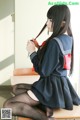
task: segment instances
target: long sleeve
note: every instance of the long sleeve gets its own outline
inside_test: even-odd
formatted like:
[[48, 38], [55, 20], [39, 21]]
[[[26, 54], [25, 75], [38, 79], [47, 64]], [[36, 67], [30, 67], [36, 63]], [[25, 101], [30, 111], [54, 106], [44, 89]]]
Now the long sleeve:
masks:
[[56, 41], [55, 40], [51, 40], [47, 47], [47, 49], [43, 58], [42, 63], [40, 69], [39, 68], [39, 60], [37, 55], [38, 54], [34, 52], [30, 57], [36, 71], [41, 75], [45, 77], [49, 76], [54, 70], [56, 67], [58, 63], [59, 58], [59, 54], [60, 50], [58, 45]]
[[39, 61], [38, 57], [37, 52], [33, 52], [30, 56], [30, 58], [33, 64], [35, 70], [38, 74], [42, 74], [40, 72], [39, 65]]

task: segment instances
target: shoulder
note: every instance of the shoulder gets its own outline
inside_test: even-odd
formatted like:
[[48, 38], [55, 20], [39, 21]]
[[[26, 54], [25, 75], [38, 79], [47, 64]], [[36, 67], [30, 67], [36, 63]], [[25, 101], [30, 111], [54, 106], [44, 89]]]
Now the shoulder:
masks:
[[58, 51], [62, 51], [60, 49], [60, 47], [58, 43], [54, 37], [53, 39], [51, 39], [47, 47], [47, 49], [49, 49], [56, 52]]
[[67, 35], [61, 35], [63, 36], [59, 36], [59, 38], [63, 45], [64, 49], [65, 50], [72, 49], [72, 37], [71, 37]]
[[57, 53], [56, 52], [60, 53], [58, 52], [61, 51], [59, 46], [56, 40], [54, 38], [50, 40], [47, 47], [47, 51], [53, 52]]
[[48, 46], [52, 47], [50, 46], [55, 47], [59, 47], [57, 42], [55, 38], [51, 39], [48, 45]]
[[71, 37], [67, 35], [62, 34], [64, 35], [60, 35], [58, 36], [53, 38], [54, 42], [54, 44], [60, 47], [60, 48], [63, 47], [65, 51], [66, 50], [73, 48], [72, 47], [72, 37]]

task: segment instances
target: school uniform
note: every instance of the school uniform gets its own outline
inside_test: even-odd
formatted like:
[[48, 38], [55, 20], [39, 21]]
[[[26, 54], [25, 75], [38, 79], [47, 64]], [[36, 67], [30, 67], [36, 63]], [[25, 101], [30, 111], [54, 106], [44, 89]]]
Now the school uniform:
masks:
[[[62, 108], [70, 110], [74, 109], [73, 108], [73, 104], [75, 105], [79, 105], [80, 103], [80, 99], [72, 86], [67, 76], [67, 70], [70, 66], [71, 55], [72, 43], [72, 37], [71, 37], [67, 35], [63, 34], [56, 37], [51, 40], [50, 41], [48, 45], [45, 53], [43, 58], [41, 66], [39, 66], [39, 58], [37, 52], [33, 52], [30, 56], [30, 58], [33, 64], [35, 70], [40, 76], [39, 80], [33, 83], [31, 90], [39, 100], [42, 105], [46, 107], [48, 107], [54, 109], [58, 108]], [[67, 55], [69, 59], [66, 59], [66, 63], [68, 64], [65, 64], [65, 59]], [[68, 60], [70, 61], [67, 61]]]

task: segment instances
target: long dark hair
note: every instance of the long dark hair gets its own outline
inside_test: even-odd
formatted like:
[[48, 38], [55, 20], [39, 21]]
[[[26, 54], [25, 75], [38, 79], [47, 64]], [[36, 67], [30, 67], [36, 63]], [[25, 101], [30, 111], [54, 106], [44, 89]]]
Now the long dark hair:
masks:
[[[46, 41], [46, 43], [42, 48], [39, 53], [40, 63], [41, 64], [43, 57], [47, 48], [47, 46], [50, 40], [57, 36], [62, 34], [66, 32], [67, 30], [67, 34], [72, 37], [73, 37], [72, 32], [70, 26], [70, 12], [69, 8], [65, 5], [56, 5], [52, 6], [48, 11], [47, 14], [47, 18], [52, 20], [52, 25], [53, 29], [54, 29], [52, 34]], [[71, 55], [72, 55], [71, 59], [71, 63], [70, 76], [72, 74], [73, 70], [73, 44], [74, 44], [72, 41], [72, 48]], [[36, 38], [41, 34], [46, 27], [46, 22], [45, 24], [38, 35], [37, 36]], [[63, 27], [61, 27], [62, 20], [63, 21], [65, 21], [65, 23]]]

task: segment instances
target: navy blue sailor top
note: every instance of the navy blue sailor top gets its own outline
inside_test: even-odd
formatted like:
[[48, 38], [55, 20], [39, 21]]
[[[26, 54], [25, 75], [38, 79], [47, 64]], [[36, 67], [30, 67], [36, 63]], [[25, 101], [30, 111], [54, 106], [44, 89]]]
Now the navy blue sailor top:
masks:
[[66, 58], [67, 58], [66, 55], [68, 55], [69, 61], [68, 69], [70, 65], [71, 56], [72, 42], [72, 37], [64, 34], [62, 35], [57, 36], [57, 38], [53, 38], [49, 43], [47, 47], [47, 49], [44, 55], [42, 63], [41, 69], [39, 69], [39, 59], [37, 53], [38, 52], [33, 52], [30, 56], [30, 58], [33, 64], [35, 70], [40, 76], [39, 80], [38, 80], [32, 84], [32, 88], [31, 89], [32, 91], [39, 100], [41, 104], [50, 108], [59, 108], [70, 109], [68, 110], [73, 109], [73, 104], [77, 104], [76, 105], [80, 104], [80, 100], [78, 96], [70, 82], [68, 78], [67, 77], [67, 73], [66, 64], [64, 63], [68, 62]]
[[[68, 75], [65, 73], [67, 73], [67, 69], [64, 68], [65, 66], [64, 67], [65, 57], [63, 57], [67, 55], [66, 54], [70, 57], [71, 60], [71, 54], [72, 42], [72, 38], [69, 36], [65, 35], [61, 35], [57, 37], [56, 37], [52, 40], [50, 42], [48, 46], [45, 54], [43, 60], [41, 70], [39, 68], [39, 60], [36, 52], [32, 53], [32, 55], [30, 57], [34, 67], [35, 71], [39, 73], [40, 75], [45, 76], [45, 77], [50, 75], [51, 74], [59, 75], [64, 76]], [[69, 62], [71, 61], [66, 61]], [[63, 53], [64, 52], [66, 53]]]

